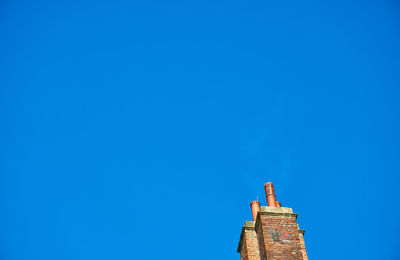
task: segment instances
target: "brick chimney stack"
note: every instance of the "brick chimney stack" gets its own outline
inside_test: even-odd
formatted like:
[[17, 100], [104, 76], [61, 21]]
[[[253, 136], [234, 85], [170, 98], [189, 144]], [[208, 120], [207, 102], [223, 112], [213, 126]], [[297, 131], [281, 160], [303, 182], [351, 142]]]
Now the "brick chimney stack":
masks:
[[246, 221], [241, 233], [238, 249], [240, 254], [241, 260], [270, 260], [275, 259], [308, 260], [305, 248], [304, 239], [304, 230], [300, 230], [296, 221], [298, 214], [293, 212], [292, 208], [281, 207], [281, 203], [276, 201], [275, 191], [272, 183], [269, 182], [264, 185], [267, 199], [268, 206], [260, 206], [258, 201], [251, 202], [253, 221]]

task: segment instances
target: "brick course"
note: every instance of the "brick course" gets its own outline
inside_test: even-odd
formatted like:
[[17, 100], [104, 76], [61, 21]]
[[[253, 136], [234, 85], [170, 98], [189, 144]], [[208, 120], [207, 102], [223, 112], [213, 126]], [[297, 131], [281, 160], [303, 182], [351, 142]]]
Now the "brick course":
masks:
[[301, 248], [302, 250], [303, 260], [308, 260], [308, 258], [305, 247], [304, 236], [305, 231], [303, 230], [299, 230], [299, 236]]
[[299, 260], [303, 260], [302, 250], [299, 237], [298, 228], [295, 217], [279, 216], [267, 216], [261, 215], [260, 220], [260, 225], [264, 242], [264, 244], [266, 259], [270, 260], [275, 259]]
[[238, 251], [240, 251], [241, 260], [261, 260], [260, 258], [259, 243], [258, 245], [257, 235], [254, 228], [254, 223], [252, 222], [246, 222], [246, 223], [242, 230], [241, 239], [241, 243], [239, 247]]

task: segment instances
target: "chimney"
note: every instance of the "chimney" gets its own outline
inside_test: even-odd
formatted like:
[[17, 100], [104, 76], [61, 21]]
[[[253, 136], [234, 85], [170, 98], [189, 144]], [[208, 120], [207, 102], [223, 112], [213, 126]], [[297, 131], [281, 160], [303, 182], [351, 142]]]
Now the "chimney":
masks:
[[264, 186], [266, 195], [267, 201], [268, 206], [275, 207], [277, 207], [276, 198], [273, 185], [271, 182], [266, 182]]
[[258, 201], [252, 201], [250, 204], [252, 212], [253, 221], [256, 221], [257, 215], [260, 210], [260, 202]]
[[268, 207], [261, 207], [258, 200], [252, 201], [250, 204], [252, 212], [253, 221], [246, 221], [242, 227], [239, 243], [237, 250], [240, 254], [240, 260], [288, 259], [293, 260], [308, 260], [304, 240], [304, 230], [299, 229], [297, 222], [297, 218], [298, 214], [293, 212], [292, 208], [286, 207], [281, 207], [281, 203], [276, 200], [273, 184], [270, 181], [264, 184], [267, 199]]

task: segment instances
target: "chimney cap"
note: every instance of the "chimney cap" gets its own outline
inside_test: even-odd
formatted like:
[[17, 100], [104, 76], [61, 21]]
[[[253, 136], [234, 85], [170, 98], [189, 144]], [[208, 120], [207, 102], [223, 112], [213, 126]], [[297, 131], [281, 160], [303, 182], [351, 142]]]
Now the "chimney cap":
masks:
[[258, 204], [256, 205], [260, 206], [260, 202], [257, 200], [253, 201], [250, 203], [250, 207], [251, 206], [254, 204]]

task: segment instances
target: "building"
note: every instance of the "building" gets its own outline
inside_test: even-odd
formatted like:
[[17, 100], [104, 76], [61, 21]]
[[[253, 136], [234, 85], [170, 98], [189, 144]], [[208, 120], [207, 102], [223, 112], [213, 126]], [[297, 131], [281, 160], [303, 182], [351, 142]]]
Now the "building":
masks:
[[281, 207], [281, 203], [276, 200], [274, 188], [272, 183], [269, 182], [264, 184], [268, 207], [264, 206], [260, 207], [260, 201], [253, 201], [250, 203], [253, 219], [253, 221], [246, 221], [241, 232], [238, 250], [241, 260], [270, 260], [274, 259], [297, 260], [308, 260], [305, 248], [304, 239], [304, 230], [300, 230], [296, 221], [298, 214], [293, 212], [292, 208]]

